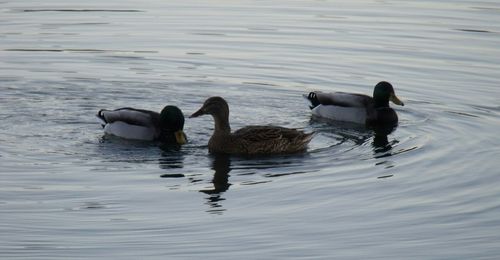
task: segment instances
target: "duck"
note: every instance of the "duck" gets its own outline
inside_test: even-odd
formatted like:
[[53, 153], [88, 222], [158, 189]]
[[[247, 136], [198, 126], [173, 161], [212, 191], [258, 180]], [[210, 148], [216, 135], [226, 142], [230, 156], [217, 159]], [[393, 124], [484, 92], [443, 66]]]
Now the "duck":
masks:
[[404, 106], [404, 104], [396, 95], [392, 84], [386, 81], [381, 81], [375, 85], [373, 92], [373, 98], [367, 95], [355, 93], [337, 92], [327, 93], [316, 91], [303, 96], [310, 102], [310, 108], [312, 111], [313, 116], [338, 121], [350, 122], [367, 126], [397, 125], [398, 121], [398, 117], [395, 111], [389, 105], [389, 101], [397, 105]]
[[215, 96], [207, 99], [201, 108], [192, 114], [189, 118], [193, 118], [205, 115], [212, 115], [215, 127], [212, 135], [208, 143], [209, 152], [213, 154], [261, 155], [274, 154], [287, 154], [303, 152], [307, 150], [307, 145], [311, 140], [314, 133], [306, 133], [300, 130], [278, 126], [264, 125], [255, 125], [247, 126], [232, 132], [229, 121], [229, 105], [223, 97]]
[[168, 144], [176, 144], [181, 145], [187, 143], [187, 137], [183, 130], [185, 118], [182, 112], [177, 106], [166, 105], [160, 113], [148, 110], [129, 107], [125, 107], [112, 110], [100, 109], [96, 115], [100, 120], [105, 133], [127, 139], [149, 141], [159, 141]]

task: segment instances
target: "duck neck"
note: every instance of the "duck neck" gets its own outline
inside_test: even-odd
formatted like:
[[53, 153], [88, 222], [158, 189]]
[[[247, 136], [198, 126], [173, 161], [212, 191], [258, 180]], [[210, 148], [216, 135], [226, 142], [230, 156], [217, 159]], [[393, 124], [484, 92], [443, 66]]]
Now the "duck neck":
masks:
[[388, 99], [382, 98], [376, 98], [378, 99], [374, 99], [374, 104], [375, 108], [378, 108], [389, 107], [389, 99], [387, 98]]
[[218, 115], [213, 115], [215, 124], [214, 135], [229, 135], [231, 132], [230, 124], [229, 123], [228, 114], [220, 114]]

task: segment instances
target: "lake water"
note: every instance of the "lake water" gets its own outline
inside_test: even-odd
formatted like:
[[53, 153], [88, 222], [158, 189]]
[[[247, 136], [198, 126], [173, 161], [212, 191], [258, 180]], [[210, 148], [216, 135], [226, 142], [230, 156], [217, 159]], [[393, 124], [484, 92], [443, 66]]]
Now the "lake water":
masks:
[[[0, 259], [453, 259], [497, 259], [500, 254], [500, 70], [500, 3], [496, 1], [305, 1], [220, 1], [64, 1], [2, 0], [0, 10]], [[105, 136], [94, 115], [99, 109], [129, 106], [160, 111], [165, 104], [178, 105], [187, 116], [196, 111], [208, 96], [221, 95], [230, 103], [232, 129], [252, 124], [274, 124], [317, 132], [306, 154], [255, 158], [209, 156], [206, 146], [214, 125], [210, 116], [186, 120], [185, 130], [190, 142], [178, 151], [161, 150], [157, 144], [127, 141]], [[371, 93], [374, 85], [380, 80], [389, 80], [406, 106], [396, 108], [401, 123], [387, 139], [374, 137], [371, 131], [349, 125], [311, 120], [311, 114], [301, 95], [314, 90]]]

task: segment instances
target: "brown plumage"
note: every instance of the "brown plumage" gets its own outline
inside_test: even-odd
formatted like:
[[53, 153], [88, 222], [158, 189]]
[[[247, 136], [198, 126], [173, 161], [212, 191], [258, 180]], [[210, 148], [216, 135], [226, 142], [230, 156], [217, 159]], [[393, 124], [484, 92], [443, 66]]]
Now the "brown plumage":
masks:
[[209, 152], [214, 153], [239, 154], [247, 155], [291, 153], [303, 152], [307, 150], [307, 145], [313, 137], [313, 133], [305, 133], [299, 130], [275, 126], [247, 126], [231, 133], [229, 121], [229, 108], [227, 103], [222, 97], [210, 97], [199, 110], [190, 116], [193, 117], [209, 114], [214, 118], [215, 128], [213, 134], [208, 143]]

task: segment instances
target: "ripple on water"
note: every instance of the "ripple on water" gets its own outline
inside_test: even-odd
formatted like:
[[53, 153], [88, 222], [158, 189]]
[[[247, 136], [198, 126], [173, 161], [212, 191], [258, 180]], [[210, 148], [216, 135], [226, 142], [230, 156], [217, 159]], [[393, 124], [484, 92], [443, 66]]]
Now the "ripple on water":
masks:
[[[498, 102], [498, 9], [493, 3], [398, 1], [318, 1], [248, 2], [202, 1], [90, 1], [75, 4], [56, 0], [36, 9], [29, 1], [1, 2], [2, 34], [0, 89], [0, 134], [1, 216], [0, 235], [0, 258], [66, 257], [137, 258], [251, 258], [261, 254], [274, 258], [341, 258], [350, 259], [452, 258], [483, 259], [499, 256], [498, 162], [500, 155], [498, 132], [500, 109]], [[176, 104], [188, 115], [197, 110], [208, 96], [223, 95], [230, 103], [232, 129], [251, 124], [274, 124], [317, 132], [306, 154], [254, 158], [209, 156], [206, 146], [214, 125], [211, 118], [186, 119], [185, 129], [190, 143], [176, 151], [152, 143], [132, 142], [105, 136], [93, 115], [100, 109], [131, 106], [159, 111], [166, 104]], [[310, 120], [310, 113], [300, 95], [314, 89], [370, 93], [374, 82], [384, 79], [394, 82], [397, 94], [407, 98], [405, 107], [395, 107], [400, 119], [399, 126], [386, 137], [360, 127]]]

